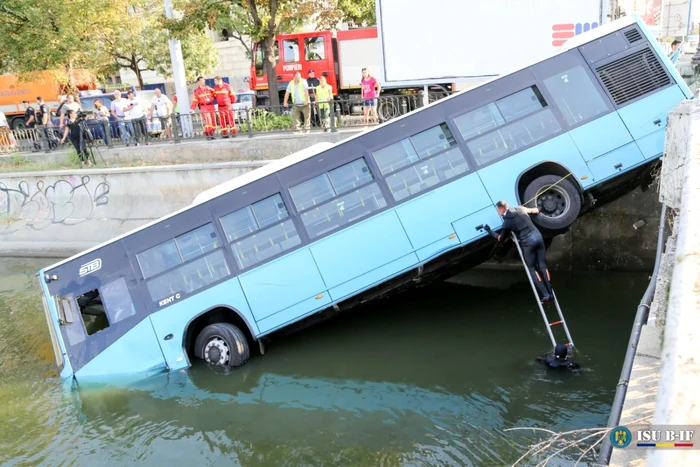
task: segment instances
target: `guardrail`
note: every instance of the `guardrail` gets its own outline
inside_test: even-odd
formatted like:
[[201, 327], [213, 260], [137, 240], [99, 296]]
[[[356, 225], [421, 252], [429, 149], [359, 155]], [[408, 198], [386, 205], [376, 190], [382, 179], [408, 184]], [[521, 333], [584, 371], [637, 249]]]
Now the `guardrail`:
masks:
[[[188, 140], [225, 138], [232, 137], [233, 127], [238, 138], [278, 132], [334, 132], [341, 128], [363, 127], [391, 120], [423, 106], [423, 92], [417, 94], [380, 96], [376, 101], [376, 121], [370, 111], [369, 122], [364, 117], [365, 108], [359, 97], [345, 100], [334, 99], [329, 102], [313, 102], [306, 106], [283, 105], [203, 112], [178, 113], [165, 117], [157, 116], [115, 121], [90, 118], [84, 120], [83, 137], [91, 145], [110, 148], [121, 146], [141, 145]], [[32, 128], [11, 130], [0, 128], [0, 153], [49, 152], [71, 148], [70, 140], [60, 144], [65, 129], [56, 125], [50, 125]], [[432, 102], [448, 96], [447, 92], [430, 92], [428, 101]]]

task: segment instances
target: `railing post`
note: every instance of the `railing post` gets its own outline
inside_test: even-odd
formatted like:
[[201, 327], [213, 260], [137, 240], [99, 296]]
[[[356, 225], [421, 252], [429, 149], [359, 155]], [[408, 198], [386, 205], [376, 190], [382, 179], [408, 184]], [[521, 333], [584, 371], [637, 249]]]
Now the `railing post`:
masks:
[[105, 134], [107, 148], [112, 148], [113, 146], [110, 124], [111, 122], [108, 120], [102, 120], [102, 123]]
[[171, 113], [170, 117], [171, 121], [172, 129], [173, 140], [174, 144], [180, 143], [181, 141], [180, 131], [183, 131], [180, 122], [180, 114]]
[[331, 132], [337, 132], [337, 128], [335, 118], [335, 104], [332, 95], [329, 103], [330, 119], [330, 126]]
[[253, 130], [251, 118], [250, 108], [246, 107], [245, 109], [246, 113], [246, 118], [248, 130], [248, 137], [251, 138], [253, 137]]

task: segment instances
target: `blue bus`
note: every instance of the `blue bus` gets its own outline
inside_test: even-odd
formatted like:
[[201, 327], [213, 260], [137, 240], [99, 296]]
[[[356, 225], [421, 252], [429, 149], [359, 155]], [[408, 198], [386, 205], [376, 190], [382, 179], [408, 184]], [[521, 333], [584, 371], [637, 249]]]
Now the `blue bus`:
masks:
[[336, 144], [316, 146], [274, 162], [200, 194], [190, 206], [38, 272], [49, 330], [61, 377], [79, 382], [105, 378], [140, 377], [188, 368], [195, 359], [230, 367], [242, 366], [266, 336], [324, 312], [324, 316], [416, 283], [429, 274], [439, 274], [455, 265], [463, 269], [487, 260], [494, 242], [475, 226], [489, 223], [496, 231], [503, 223], [494, 206], [498, 200], [540, 207], [537, 225], [550, 236], [566, 230], [578, 216], [639, 183], [662, 156], [667, 113], [680, 102], [694, 96], [640, 19], [633, 15], [602, 26], [568, 41], [566, 49], [538, 62], [449, 97]]

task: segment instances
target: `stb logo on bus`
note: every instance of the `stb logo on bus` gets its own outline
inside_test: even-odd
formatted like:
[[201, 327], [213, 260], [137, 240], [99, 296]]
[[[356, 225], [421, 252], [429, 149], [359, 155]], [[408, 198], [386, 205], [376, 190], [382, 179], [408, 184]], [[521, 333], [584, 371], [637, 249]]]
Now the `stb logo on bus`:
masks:
[[85, 264], [80, 267], [79, 272], [79, 276], [82, 277], [101, 269], [102, 265], [102, 261], [98, 258]]
[[591, 23], [576, 23], [556, 24], [552, 26], [552, 46], [557, 47], [561, 46], [569, 39], [583, 33], [596, 28], [600, 25], [596, 22]]

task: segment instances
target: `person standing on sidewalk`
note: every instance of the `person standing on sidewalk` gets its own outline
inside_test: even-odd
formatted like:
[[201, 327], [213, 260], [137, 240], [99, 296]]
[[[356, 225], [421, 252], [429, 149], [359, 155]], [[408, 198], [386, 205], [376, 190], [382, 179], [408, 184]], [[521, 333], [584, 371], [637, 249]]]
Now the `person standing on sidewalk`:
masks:
[[316, 108], [317, 96], [317, 88], [320, 84], [320, 79], [315, 77], [315, 73], [313, 69], [309, 69], [308, 72], [307, 82], [309, 89], [310, 105], [311, 117], [311, 125], [317, 127], [318, 127], [320, 123], [319, 114], [320, 109]]
[[229, 84], [224, 82], [221, 76], [215, 76], [215, 86], [214, 90], [218, 107], [220, 122], [222, 129], [222, 138], [229, 138], [229, 132], [232, 136], [236, 136], [237, 132], [235, 125], [235, 119], [232, 104], [236, 102], [236, 96]]
[[333, 96], [333, 91], [331, 86], [327, 84], [325, 76], [321, 76], [319, 79], [319, 84], [316, 90], [316, 98], [318, 105], [321, 126], [323, 127], [326, 132], [330, 131], [330, 107]]
[[307, 80], [301, 79], [301, 73], [296, 72], [292, 81], [288, 84], [283, 101], [284, 108], [288, 108], [288, 100], [291, 93], [292, 99], [292, 120], [295, 126], [296, 133], [300, 133], [299, 122], [299, 117], [304, 116], [304, 127], [307, 134], [310, 130], [310, 100]]
[[215, 139], [214, 134], [216, 130], [216, 126], [214, 102], [214, 89], [206, 85], [205, 79], [201, 76], [197, 78], [199, 86], [194, 90], [193, 99], [191, 106], [191, 110], [194, 111], [198, 105], [201, 115], [204, 128], [204, 134], [207, 140], [211, 140]]
[[173, 104], [167, 95], [163, 94], [159, 88], [154, 89], [155, 96], [152, 100], [151, 109], [150, 107], [148, 118], [151, 119], [154, 117], [158, 118], [161, 124], [161, 128], [165, 131], [167, 139], [172, 139], [172, 123], [170, 119], [173, 108]]
[[381, 86], [377, 80], [369, 74], [367, 68], [362, 68], [361, 93], [363, 102], [364, 118], [364, 124], [367, 125], [369, 124], [370, 113], [373, 118], [376, 125], [378, 122], [377, 110], [378, 100], [381, 90]]

